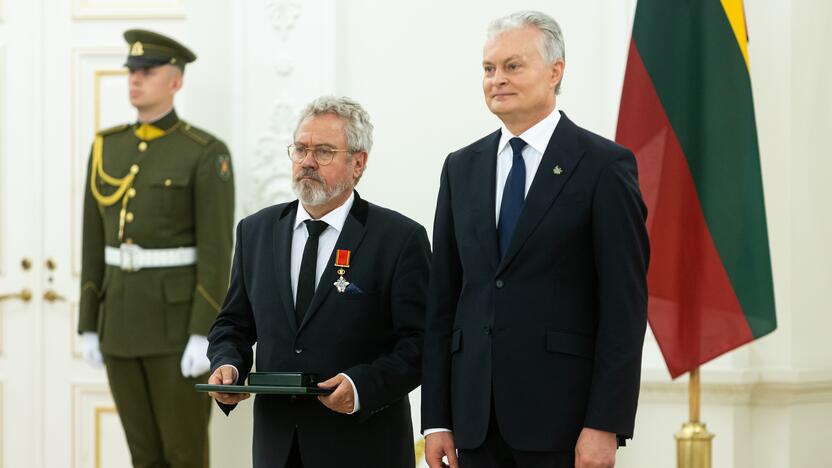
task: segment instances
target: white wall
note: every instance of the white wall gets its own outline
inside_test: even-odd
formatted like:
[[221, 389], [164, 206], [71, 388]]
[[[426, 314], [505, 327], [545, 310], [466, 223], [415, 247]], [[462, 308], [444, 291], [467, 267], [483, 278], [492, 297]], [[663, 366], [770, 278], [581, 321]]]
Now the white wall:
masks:
[[[703, 417], [717, 437], [714, 442], [714, 467], [832, 467], [832, 457], [817, 434], [832, 415], [832, 347], [824, 346], [832, 321], [827, 291], [832, 275], [826, 263], [831, 259], [829, 206], [832, 190], [826, 182], [832, 163], [817, 141], [832, 131], [829, 45], [832, 41], [832, 4], [819, 0], [766, 1], [749, 0], [745, 2], [750, 40], [749, 49], [774, 273], [779, 329], [768, 337], [714, 361], [703, 369], [704, 395]], [[367, 175], [358, 187], [364, 197], [405, 213], [431, 229], [440, 169], [445, 155], [496, 129], [498, 122], [485, 108], [480, 87], [480, 62], [485, 26], [495, 17], [521, 8], [538, 9], [554, 16], [564, 29], [567, 63], [563, 91], [557, 104], [578, 124], [612, 139], [614, 134], [635, 1], [531, 1], [509, 3], [493, 0], [475, 2], [338, 0], [336, 92], [356, 98], [368, 108], [377, 130]], [[645, 349], [643, 388], [635, 441], [620, 453], [619, 467], [672, 466], [676, 459], [673, 435], [687, 417], [685, 378], [671, 384], [652, 336], [649, 332]]]
[[[286, 176], [289, 165], [281, 149], [297, 109], [318, 93], [346, 94], [360, 101], [369, 111], [377, 131], [367, 173], [358, 188], [365, 198], [404, 213], [431, 229], [441, 164], [448, 153], [492, 131], [499, 124], [485, 107], [480, 88], [480, 61], [485, 28], [490, 19], [521, 8], [541, 9], [557, 18], [565, 33], [567, 68], [559, 106], [579, 125], [611, 138], [614, 133], [635, 0], [600, 0], [589, 2], [530, 0], [522, 3], [487, 0], [475, 2], [344, 0], [210, 0], [188, 0], [183, 40], [197, 50], [201, 60], [188, 69], [188, 93], [182, 97], [188, 119], [221, 135], [231, 145], [238, 181], [238, 216], [291, 197]], [[832, 348], [825, 344], [832, 321], [826, 288], [832, 283], [829, 209], [832, 191], [825, 178], [832, 172], [832, 162], [817, 141], [832, 132], [832, 64], [828, 61], [832, 32], [832, 3], [821, 0], [746, 0], [751, 67], [774, 272], [779, 329], [770, 336], [705, 366], [703, 417], [717, 437], [714, 442], [714, 467], [832, 467], [824, 435], [832, 412]], [[652, 335], [648, 334], [645, 352], [643, 387], [635, 441], [619, 455], [619, 467], [672, 466], [675, 459], [673, 434], [686, 418], [686, 381], [670, 382]], [[213, 424], [215, 466], [245, 465], [250, 453], [250, 405], [229, 419], [217, 418]]]

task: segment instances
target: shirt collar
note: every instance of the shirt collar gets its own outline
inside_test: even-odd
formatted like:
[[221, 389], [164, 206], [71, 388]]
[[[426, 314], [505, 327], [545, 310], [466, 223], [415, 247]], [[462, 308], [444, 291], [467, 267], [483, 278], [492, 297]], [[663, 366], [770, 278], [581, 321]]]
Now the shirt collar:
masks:
[[[355, 196], [354, 192], [352, 192], [347, 200], [341, 205], [323, 216], [320, 220], [326, 222], [328, 226], [333, 228], [340, 233], [353, 204]], [[313, 219], [311, 216], [299, 201], [294, 226], [294, 230], [296, 230], [307, 220]]]
[[[539, 153], [544, 154], [549, 142], [560, 119], [560, 113], [558, 107], [556, 106], [550, 114], [518, 136]], [[515, 137], [503, 123], [501, 130], [501, 135], [497, 154], [501, 154], [505, 149], [511, 138]]]
[[[162, 116], [156, 119], [151, 122], [145, 122], [156, 127], [162, 130], [166, 131], [170, 129], [179, 122], [178, 116], [174, 108], [171, 108], [171, 110]], [[137, 126], [141, 126], [143, 122], [137, 120]]]

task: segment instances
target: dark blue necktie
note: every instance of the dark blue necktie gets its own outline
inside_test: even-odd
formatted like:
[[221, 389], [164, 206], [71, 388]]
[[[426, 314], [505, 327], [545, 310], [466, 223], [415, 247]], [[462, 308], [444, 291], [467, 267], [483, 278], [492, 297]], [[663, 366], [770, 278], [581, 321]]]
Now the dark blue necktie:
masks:
[[518, 137], [510, 139], [509, 143], [513, 151], [513, 158], [512, 167], [507, 178], [503, 193], [497, 229], [500, 253], [501, 258], [506, 254], [524, 204], [526, 179], [526, 170], [522, 152], [527, 143]]

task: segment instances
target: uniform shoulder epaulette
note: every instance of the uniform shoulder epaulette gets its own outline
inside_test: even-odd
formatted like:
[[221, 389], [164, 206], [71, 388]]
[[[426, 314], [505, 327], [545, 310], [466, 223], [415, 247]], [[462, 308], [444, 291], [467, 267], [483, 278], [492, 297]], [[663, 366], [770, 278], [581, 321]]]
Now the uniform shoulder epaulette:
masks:
[[101, 130], [97, 133], [102, 136], [106, 136], [121, 132], [127, 129], [132, 125], [129, 124], [123, 124]]
[[213, 142], [216, 138], [209, 133], [195, 127], [186, 122], [179, 127], [180, 131], [198, 143], [203, 146], [206, 146]]

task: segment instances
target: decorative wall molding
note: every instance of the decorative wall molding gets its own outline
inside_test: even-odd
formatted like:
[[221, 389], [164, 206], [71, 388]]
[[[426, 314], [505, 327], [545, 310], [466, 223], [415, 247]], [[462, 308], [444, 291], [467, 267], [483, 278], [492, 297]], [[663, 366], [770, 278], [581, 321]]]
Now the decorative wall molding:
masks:
[[[6, 68], [5, 45], [0, 43], [0, 174], [6, 174], [5, 168], [6, 128], [5, 107], [6, 101]], [[4, 221], [5, 214], [3, 208], [3, 201], [7, 195], [4, 183], [4, 179], [0, 176], [0, 225], [7, 226], [10, 224]], [[5, 254], [4, 249], [6, 245], [4, 241], [4, 231], [0, 227], [0, 278], [4, 275]], [[2, 354], [2, 329], [0, 326], [0, 354]], [[2, 23], [3, 5], [0, 0], [0, 23]]]
[[[3, 383], [4, 382], [0, 381], [0, 422], [5, 422], [5, 399]], [[4, 424], [0, 424], [0, 454], [5, 454], [5, 439], [3, 429]], [[4, 456], [0, 456], [0, 468], [3, 468], [4, 464]]]
[[[832, 403], [832, 369], [812, 372], [790, 371], [750, 371], [746, 370], [702, 372], [702, 405], [745, 405], [756, 406], [795, 405], [825, 403]], [[641, 399], [642, 403], [685, 403], [688, 399], [688, 381], [686, 376], [671, 382], [665, 372], [650, 369], [642, 372]]]
[[73, 0], [72, 7], [72, 18], [78, 20], [112, 20], [127, 19], [131, 20], [142, 19], [185, 19], [185, 0], [153, 0], [128, 2], [120, 1], [92, 0]]
[[273, 28], [285, 37], [281, 38], [285, 40], [287, 35], [294, 29], [297, 22], [301, 15], [303, 8], [303, 3], [298, 0], [271, 0], [266, 3], [266, 12]]
[[291, 165], [287, 164], [288, 159], [286, 149], [292, 141], [293, 130], [292, 125], [298, 112], [296, 104], [278, 100], [273, 103], [267, 128], [258, 139], [255, 148], [254, 157], [250, 166], [252, 173], [254, 190], [252, 194], [252, 198], [258, 206], [249, 207], [249, 211], [253, 211], [272, 200], [289, 199], [293, 197], [291, 187]]
[[[239, 26], [245, 32], [239, 50], [263, 50], [263, 44], [268, 44], [269, 54], [242, 55], [239, 68], [250, 72], [234, 77], [244, 83], [238, 89], [241, 94], [235, 114], [240, 116], [236, 149], [240, 166], [245, 168], [249, 178], [244, 185], [248, 188], [241, 194], [243, 216], [266, 206], [296, 198], [291, 189], [291, 164], [286, 154], [286, 147], [291, 143], [298, 112], [308, 99], [333, 90], [332, 78], [335, 70], [334, 49], [335, 33], [334, 2], [330, 0], [262, 0], [259, 4], [252, 2], [239, 9], [242, 22]], [[312, 29], [316, 34], [304, 34]]]
[[72, 273], [75, 277], [80, 277], [81, 237], [81, 227], [83, 200], [83, 186], [86, 176], [87, 161], [90, 146], [97, 130], [128, 121], [134, 117], [135, 111], [130, 105], [127, 96], [126, 71], [122, 66], [125, 52], [124, 47], [85, 47], [72, 49], [71, 77], [72, 81], [71, 123], [72, 153], [70, 196], [72, 201], [71, 206], [71, 223], [70, 230], [72, 251], [70, 257], [70, 265]]
[[113, 466], [130, 466], [130, 457], [124, 434], [109, 389], [105, 384], [97, 383], [76, 383], [71, 386], [72, 402], [72, 418], [71, 422], [72, 438], [72, 468], [99, 468]]

